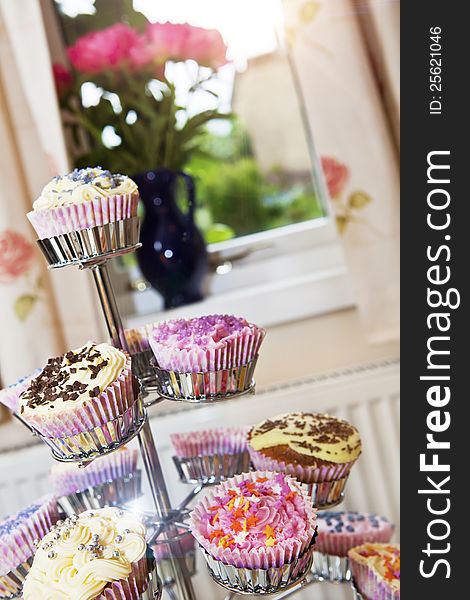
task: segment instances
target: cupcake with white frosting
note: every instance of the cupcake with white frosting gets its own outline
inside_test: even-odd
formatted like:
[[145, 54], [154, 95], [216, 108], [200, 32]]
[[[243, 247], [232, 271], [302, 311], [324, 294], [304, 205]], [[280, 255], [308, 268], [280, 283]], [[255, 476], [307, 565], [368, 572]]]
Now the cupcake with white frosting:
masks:
[[137, 600], [149, 586], [151, 578], [152, 561], [148, 559], [144, 526], [133, 514], [116, 508], [105, 508], [94, 511], [88, 511], [59, 522], [41, 540], [23, 588], [23, 600], [93, 600], [97, 599], [116, 600], [124, 598], [128, 600]]
[[[97, 427], [101, 427], [120, 417], [138, 401], [131, 369], [131, 359], [126, 353], [106, 343], [98, 344], [89, 341], [87, 344], [62, 356], [49, 359], [46, 366], [21, 395], [19, 401], [19, 414], [27, 423], [47, 438], [66, 438], [91, 431]], [[113, 435], [112, 430], [108, 428], [107, 432], [102, 432], [105, 438]]]
[[76, 169], [69, 174], [55, 177], [44, 187], [39, 197], [33, 204], [33, 210], [26, 214], [40, 239], [48, 238], [105, 224], [129, 218], [136, 216], [139, 197], [138, 189], [136, 183], [127, 176], [113, 173], [100, 167], [91, 167], [82, 169]]

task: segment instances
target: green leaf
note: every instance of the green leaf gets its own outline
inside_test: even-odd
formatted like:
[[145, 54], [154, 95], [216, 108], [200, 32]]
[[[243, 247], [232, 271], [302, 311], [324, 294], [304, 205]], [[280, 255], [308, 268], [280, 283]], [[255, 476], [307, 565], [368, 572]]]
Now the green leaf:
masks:
[[18, 319], [23, 322], [25, 321], [34, 307], [38, 299], [37, 295], [29, 294], [24, 294], [17, 298], [14, 304], [14, 311]]
[[349, 207], [356, 209], [360, 209], [365, 207], [368, 204], [372, 202], [372, 198], [366, 193], [362, 191], [356, 191], [349, 196], [348, 203]]
[[216, 223], [208, 229], [205, 234], [205, 239], [206, 243], [215, 243], [225, 241], [231, 239], [235, 236], [235, 231], [230, 227], [226, 225], [220, 223]]

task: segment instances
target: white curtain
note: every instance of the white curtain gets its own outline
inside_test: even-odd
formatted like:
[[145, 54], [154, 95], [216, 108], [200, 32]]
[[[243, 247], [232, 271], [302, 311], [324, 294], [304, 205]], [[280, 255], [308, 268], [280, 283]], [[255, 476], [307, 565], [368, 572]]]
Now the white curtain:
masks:
[[0, 371], [3, 386], [9, 384], [43, 364], [47, 358], [85, 342], [88, 338], [103, 339], [100, 315], [96, 315], [95, 303], [88, 275], [72, 268], [50, 273], [45, 269], [45, 261], [36, 246], [34, 233], [25, 216], [44, 185], [56, 174], [66, 172], [69, 168], [51, 70], [51, 62], [39, 0], [0, 0], [0, 129], [2, 144], [2, 155], [0, 163], [0, 298]]
[[[395, 48], [399, 38], [397, 13], [399, 7], [397, 2], [375, 2], [371, 0], [284, 0], [288, 40], [299, 76], [317, 154], [321, 156], [333, 211], [336, 215], [345, 255], [352, 277], [357, 304], [370, 340], [381, 341], [399, 337], [399, 179], [397, 146], [393, 131], [393, 123], [398, 121], [398, 53]], [[362, 19], [368, 16], [369, 25], [374, 24], [376, 44], [371, 48]], [[393, 104], [395, 108], [390, 118], [390, 108]], [[386, 87], [386, 102], [382, 84]], [[378, 70], [381, 81], [375, 74]]]

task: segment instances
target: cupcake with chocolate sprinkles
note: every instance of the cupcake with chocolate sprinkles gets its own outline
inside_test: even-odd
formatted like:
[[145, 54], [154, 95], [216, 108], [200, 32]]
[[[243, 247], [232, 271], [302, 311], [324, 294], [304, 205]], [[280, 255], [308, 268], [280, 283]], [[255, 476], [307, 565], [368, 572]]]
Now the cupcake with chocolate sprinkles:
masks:
[[40, 239], [49, 238], [134, 217], [137, 215], [139, 195], [136, 183], [128, 177], [120, 174], [114, 174], [100, 167], [76, 169], [71, 173], [53, 178], [43, 189], [40, 196], [33, 204], [33, 210], [26, 214]]
[[32, 380], [28, 388], [21, 394], [19, 402], [19, 414], [27, 423], [44, 436], [50, 438], [64, 438], [86, 432], [105, 425], [124, 414], [137, 400], [133, 383], [130, 358], [126, 353], [106, 343], [98, 344], [89, 342], [82, 347], [68, 352], [64, 355], [49, 359], [48, 363], [37, 377]]
[[350, 471], [361, 452], [361, 440], [358, 430], [348, 422], [326, 414], [298, 412], [285, 414], [268, 419], [252, 427], [248, 434], [248, 447], [253, 465], [257, 468], [284, 472], [295, 477], [301, 482], [306, 484], [316, 506], [327, 506], [334, 503], [339, 499]]
[[32, 379], [40, 373], [41, 369], [37, 369], [31, 374], [21, 378], [15, 383], [1, 390], [0, 391], [0, 402], [9, 408], [12, 412], [17, 413], [18, 409], [19, 397], [29, 386]]

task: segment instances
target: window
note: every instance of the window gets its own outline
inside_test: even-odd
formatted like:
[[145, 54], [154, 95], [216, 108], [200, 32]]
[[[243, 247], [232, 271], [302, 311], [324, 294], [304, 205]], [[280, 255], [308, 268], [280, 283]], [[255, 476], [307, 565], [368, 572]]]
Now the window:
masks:
[[[283, 13], [281, 0], [232, 0], [221, 3], [214, 0], [168, 0], [160, 2], [141, 0], [116, 2], [75, 0], [57, 2], [66, 46], [73, 44], [79, 35], [122, 21], [141, 28], [144, 17], [153, 23], [188, 23], [193, 26], [219, 30], [227, 46], [227, 61], [214, 73], [191, 60], [166, 62], [165, 76], [175, 87], [176, 103], [186, 108], [175, 114], [181, 126], [192, 116], [208, 110], [218, 110], [223, 117], [210, 120], [199, 138], [199, 152], [192, 154], [183, 169], [194, 179], [196, 191], [196, 221], [207, 242], [211, 272], [204, 306], [184, 307], [183, 313], [218, 310], [248, 314], [258, 309], [263, 315], [262, 322], [296, 318], [351, 304], [351, 295], [334, 225], [331, 220], [323, 181], [308, 125], [296, 73], [283, 37]], [[122, 261], [113, 276], [122, 280], [121, 306], [126, 307], [129, 322], [146, 321], [163, 306], [158, 295], [146, 286], [133, 259]], [[114, 112], [122, 110], [118, 98], [97, 83], [84, 81], [81, 90], [82, 102], [92, 106], [104, 95]], [[102, 143], [119, 152], [123, 140], [118, 128], [103, 121], [101, 127]], [[155, 96], [166, 92], [156, 77], [149, 90]], [[75, 156], [79, 156], [82, 140], [79, 136], [70, 142]], [[286, 296], [290, 297], [291, 312], [283, 317]], [[177, 199], [182, 207], [185, 203], [185, 191], [180, 189]], [[127, 112], [126, 119], [138, 119], [138, 111]]]

